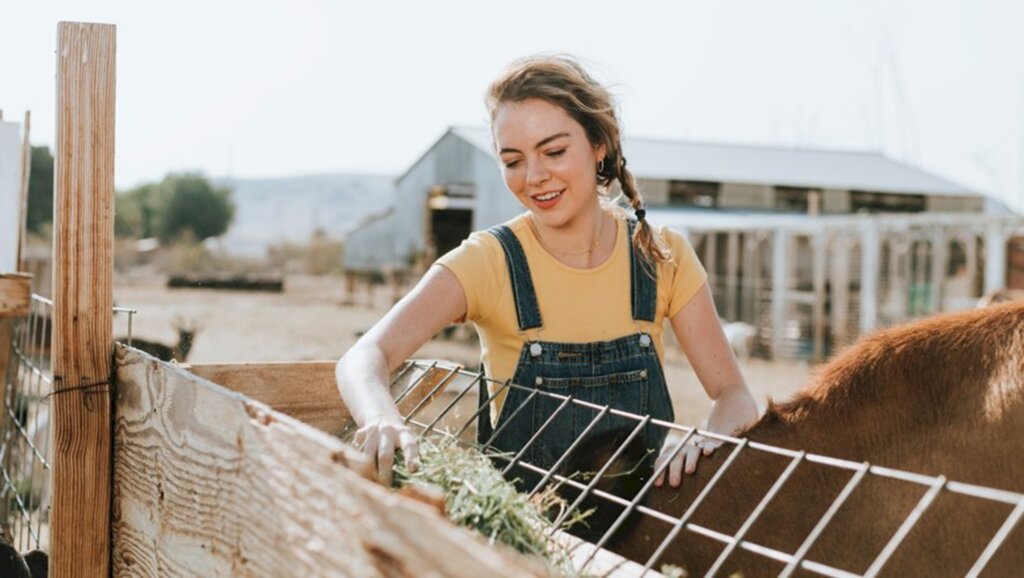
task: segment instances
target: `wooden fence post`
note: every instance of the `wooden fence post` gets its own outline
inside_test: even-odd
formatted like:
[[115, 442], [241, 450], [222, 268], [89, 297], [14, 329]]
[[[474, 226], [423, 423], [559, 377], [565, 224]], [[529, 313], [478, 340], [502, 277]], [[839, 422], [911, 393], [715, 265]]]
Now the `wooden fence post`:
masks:
[[57, 63], [57, 123], [55, 171], [53, 357], [54, 393], [52, 397], [54, 480], [51, 526], [51, 575], [64, 578], [110, 576], [111, 437], [112, 311], [113, 302], [112, 275], [114, 180], [114, 139], [116, 26], [110, 25], [63, 22], [58, 24]]

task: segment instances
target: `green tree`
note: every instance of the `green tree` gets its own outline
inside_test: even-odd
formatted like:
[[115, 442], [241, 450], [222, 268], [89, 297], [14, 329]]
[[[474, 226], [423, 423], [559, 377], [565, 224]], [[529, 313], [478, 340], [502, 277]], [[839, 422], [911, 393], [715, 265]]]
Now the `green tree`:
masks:
[[45, 225], [52, 222], [53, 212], [54, 178], [54, 159], [47, 146], [33, 146], [31, 150], [31, 169], [29, 181], [28, 203], [26, 213], [26, 227], [29, 232], [41, 233]]
[[170, 174], [149, 194], [158, 197], [152, 201], [159, 207], [159, 214], [156, 219], [156, 234], [163, 241], [175, 240], [189, 232], [194, 239], [198, 241], [223, 234], [228, 228], [234, 216], [235, 207], [230, 198], [231, 190], [212, 186], [203, 176], [197, 173]]
[[146, 238], [156, 236], [158, 225], [157, 220], [160, 214], [158, 188], [160, 184], [148, 183], [118, 194], [115, 203], [115, 234], [123, 237]]

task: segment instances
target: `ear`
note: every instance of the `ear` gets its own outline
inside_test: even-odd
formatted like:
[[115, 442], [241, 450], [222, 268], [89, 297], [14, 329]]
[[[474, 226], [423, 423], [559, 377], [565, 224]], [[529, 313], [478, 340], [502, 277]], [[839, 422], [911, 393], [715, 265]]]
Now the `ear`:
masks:
[[594, 160], [596, 166], [599, 162], [607, 157], [607, 146], [603, 143], [594, 147], [595, 151], [595, 156]]

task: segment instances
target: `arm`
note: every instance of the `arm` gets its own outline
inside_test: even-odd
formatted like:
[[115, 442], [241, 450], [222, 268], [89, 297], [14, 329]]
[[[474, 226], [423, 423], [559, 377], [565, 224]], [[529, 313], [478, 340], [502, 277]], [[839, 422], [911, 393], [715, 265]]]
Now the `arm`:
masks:
[[341, 358], [336, 367], [336, 376], [340, 395], [359, 427], [355, 441], [368, 453], [377, 457], [380, 479], [389, 481], [396, 446], [401, 448], [411, 466], [415, 468], [418, 455], [414, 437], [391, 398], [388, 386], [388, 375], [448, 323], [465, 317], [467, 306], [464, 290], [454, 274], [445, 267], [434, 265], [419, 283], [376, 324]]
[[[671, 320], [672, 327], [683, 351], [689, 360], [707, 394], [712, 400], [712, 407], [705, 429], [718, 433], [733, 435], [739, 434], [756, 421], [759, 414], [758, 409], [722, 329], [708, 284], [704, 283], [694, 296]], [[684, 458], [686, 474], [694, 473], [700, 452], [696, 446], [691, 446], [678, 453], [669, 468], [669, 484], [676, 487], [680, 482]], [[709, 455], [719, 444], [707, 439], [703, 445], [705, 455]]]

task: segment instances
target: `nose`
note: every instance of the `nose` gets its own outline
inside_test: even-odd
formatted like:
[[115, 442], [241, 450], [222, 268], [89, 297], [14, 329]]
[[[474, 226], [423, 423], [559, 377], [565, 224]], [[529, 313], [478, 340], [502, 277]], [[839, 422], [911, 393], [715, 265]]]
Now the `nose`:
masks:
[[532, 186], [536, 186], [541, 184], [550, 178], [550, 174], [543, 165], [543, 163], [534, 162], [528, 163], [527, 170], [527, 183]]

